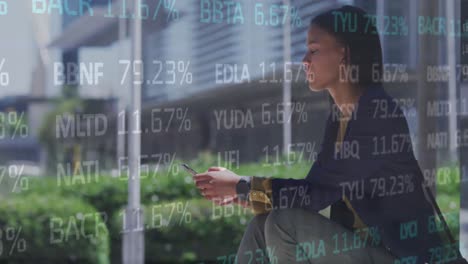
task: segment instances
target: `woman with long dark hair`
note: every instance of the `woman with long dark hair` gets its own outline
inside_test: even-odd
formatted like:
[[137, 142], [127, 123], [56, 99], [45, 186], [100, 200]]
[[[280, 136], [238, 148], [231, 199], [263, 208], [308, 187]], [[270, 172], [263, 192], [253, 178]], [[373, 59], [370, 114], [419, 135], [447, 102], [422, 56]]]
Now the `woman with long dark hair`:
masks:
[[[220, 204], [234, 202], [251, 207], [255, 215], [247, 227], [237, 253], [237, 263], [266, 263], [267, 259], [276, 263], [422, 263], [449, 260], [450, 252], [456, 249], [444, 245], [440, 236], [432, 226], [435, 220], [433, 208], [424, 191], [420, 168], [414, 156], [409, 130], [404, 114], [393, 98], [386, 93], [382, 86], [382, 48], [377, 30], [362, 9], [351, 6], [346, 6], [320, 14], [313, 19], [308, 30], [307, 51], [303, 59], [310, 91], [329, 91], [331, 107], [320, 151], [305, 179], [284, 179], [255, 176], [239, 176], [225, 168], [213, 167], [194, 177], [197, 186], [205, 197]], [[346, 17], [351, 23], [345, 26], [341, 19]], [[330, 208], [329, 214], [324, 213], [326, 208]]]

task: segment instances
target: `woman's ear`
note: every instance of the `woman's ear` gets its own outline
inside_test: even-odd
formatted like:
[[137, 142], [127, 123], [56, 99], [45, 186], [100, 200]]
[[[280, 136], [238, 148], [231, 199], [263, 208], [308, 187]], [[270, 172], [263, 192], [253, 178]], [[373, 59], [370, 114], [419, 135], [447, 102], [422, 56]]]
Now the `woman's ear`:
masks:
[[350, 57], [349, 48], [347, 45], [346, 47], [342, 47], [341, 50], [342, 56], [343, 56], [340, 63], [347, 65], [350, 63]]
[[341, 47], [340, 49], [341, 57], [340, 64], [346, 64], [346, 47]]

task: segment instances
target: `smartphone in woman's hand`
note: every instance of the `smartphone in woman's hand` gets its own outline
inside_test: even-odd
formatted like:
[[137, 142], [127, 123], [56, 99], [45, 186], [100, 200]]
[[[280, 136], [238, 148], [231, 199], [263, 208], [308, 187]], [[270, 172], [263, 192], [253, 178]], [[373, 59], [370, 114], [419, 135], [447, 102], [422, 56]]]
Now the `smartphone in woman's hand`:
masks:
[[186, 164], [184, 163], [180, 165], [188, 172], [194, 176], [198, 173]]

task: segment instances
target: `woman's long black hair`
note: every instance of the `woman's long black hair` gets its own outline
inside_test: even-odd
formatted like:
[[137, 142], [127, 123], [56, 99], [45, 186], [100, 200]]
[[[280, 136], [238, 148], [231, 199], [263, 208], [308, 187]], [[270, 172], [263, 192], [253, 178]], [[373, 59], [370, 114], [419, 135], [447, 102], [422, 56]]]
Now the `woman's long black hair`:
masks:
[[[383, 67], [382, 48], [377, 28], [372, 19], [363, 9], [354, 6], [346, 5], [339, 8], [332, 9], [318, 15], [311, 20], [311, 25], [316, 25], [336, 38], [336, 40], [346, 48], [345, 58], [349, 57], [349, 61], [345, 61], [347, 65], [357, 66], [359, 71], [357, 84], [363, 88], [366, 88], [373, 85], [381, 85]], [[341, 18], [347, 16], [347, 21], [351, 21], [350, 24], [343, 25]], [[329, 100], [334, 103], [329, 94]]]
[[[346, 53], [345, 58], [349, 57], [349, 61], [345, 61], [347, 65], [358, 66], [359, 71], [357, 84], [362, 88], [366, 89], [371, 86], [382, 85], [383, 60], [382, 57], [382, 47], [376, 25], [372, 23], [372, 19], [362, 8], [346, 5], [339, 8], [332, 9], [318, 15], [311, 20], [310, 25], [316, 25], [330, 34], [342, 45], [346, 48]], [[328, 99], [330, 103], [330, 107], [337, 107], [332, 97], [328, 94]], [[351, 23], [344, 26], [341, 20], [345, 15]]]

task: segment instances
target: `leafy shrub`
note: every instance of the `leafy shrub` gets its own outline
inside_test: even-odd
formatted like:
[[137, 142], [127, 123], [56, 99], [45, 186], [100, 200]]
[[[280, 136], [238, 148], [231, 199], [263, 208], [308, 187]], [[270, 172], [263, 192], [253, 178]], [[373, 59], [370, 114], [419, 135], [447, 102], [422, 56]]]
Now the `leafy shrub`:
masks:
[[[152, 228], [146, 232], [146, 259], [155, 260], [159, 257], [182, 261], [201, 258], [214, 259], [219, 255], [235, 253], [245, 226], [237, 224], [241, 221], [245, 222], [247, 217], [237, 218], [236, 216], [210, 221], [209, 216], [212, 204], [202, 197], [199, 191], [193, 184], [192, 176], [182, 169], [173, 167], [183, 162], [175, 159], [172, 167], [149, 168], [146, 173], [141, 174], [141, 198], [142, 204], [146, 204], [146, 211], [158, 204], [164, 204], [175, 201], [188, 201], [193, 209], [192, 215], [197, 215], [201, 217], [193, 217], [192, 223], [176, 232], [167, 233], [157, 228]], [[51, 194], [66, 197], [79, 198], [91, 204], [100, 212], [114, 218], [122, 218], [122, 209], [127, 203], [127, 188], [128, 179], [123, 175], [119, 177], [112, 177], [108, 175], [99, 175], [97, 179], [84, 184], [70, 180], [70, 184], [66, 184], [64, 180], [57, 177], [48, 177], [30, 180], [28, 194]], [[242, 164], [238, 167], [228, 168], [240, 175], [268, 176], [282, 178], [304, 178], [310, 168], [311, 164], [307, 162], [298, 163], [287, 166], [259, 163]], [[121, 260], [122, 229], [121, 225], [109, 226], [111, 241], [111, 262], [117, 262]], [[215, 156], [203, 152], [198, 158], [187, 163], [198, 172], [204, 172], [210, 167], [218, 165]], [[181, 237], [193, 236], [197, 239], [183, 241], [179, 240], [170, 234], [176, 234]], [[185, 248], [190, 249], [180, 254], [176, 248]], [[288, 159], [282, 158], [278, 160], [284, 165]], [[183, 247], [173, 246], [183, 242], [187, 244]], [[225, 240], [228, 233], [230, 238]], [[209, 251], [216, 248], [216, 252]], [[211, 238], [223, 238], [213, 240]], [[203, 244], [198, 242], [207, 241]], [[197, 229], [193, 227], [201, 226]], [[158, 252], [157, 256], [153, 252]]]
[[[128, 181], [127, 176], [117, 177], [112, 177], [108, 175], [99, 175], [97, 179], [83, 184], [71, 181], [68, 185], [64, 183], [64, 180], [57, 177], [48, 177], [30, 180], [29, 189], [28, 193], [55, 193], [59, 195], [74, 197], [80, 197], [95, 206], [98, 211], [112, 214], [117, 210], [127, 203]], [[142, 203], [154, 203], [160, 201], [168, 201], [176, 199], [184, 199], [201, 198], [199, 191], [193, 183], [192, 176], [182, 169], [176, 169], [170, 168], [148, 169], [149, 173], [141, 174], [141, 197]], [[264, 166], [260, 163], [250, 163], [241, 165], [230, 169], [240, 175], [259, 176], [268, 176], [280, 178], [304, 178], [310, 168], [311, 164], [307, 162], [303, 162], [287, 166], [270, 165]], [[200, 158], [187, 163], [198, 172], [205, 172], [210, 166], [215, 166], [213, 155], [202, 154]], [[182, 161], [175, 160], [172, 166], [178, 166]]]
[[0, 262], [17, 263], [25, 263], [33, 260], [38, 263], [109, 263], [109, 237], [108, 230], [104, 222], [108, 221], [90, 205], [76, 198], [65, 198], [52, 194], [32, 194], [21, 197], [12, 197], [0, 204], [0, 219], [1, 233], [0, 248], [2, 253], [0, 257]]
[[[150, 263], [155, 261], [168, 262], [179, 262], [215, 260], [219, 259], [226, 255], [235, 254], [247, 225], [253, 215], [250, 209], [235, 205], [218, 206], [205, 199], [192, 199], [190, 200], [177, 200], [159, 203], [149, 204], [142, 207], [144, 218], [143, 226], [145, 227], [145, 259]], [[123, 210], [119, 210], [112, 219], [111, 232], [111, 239], [117, 242], [122, 232]]]

